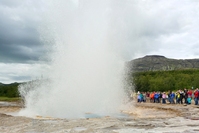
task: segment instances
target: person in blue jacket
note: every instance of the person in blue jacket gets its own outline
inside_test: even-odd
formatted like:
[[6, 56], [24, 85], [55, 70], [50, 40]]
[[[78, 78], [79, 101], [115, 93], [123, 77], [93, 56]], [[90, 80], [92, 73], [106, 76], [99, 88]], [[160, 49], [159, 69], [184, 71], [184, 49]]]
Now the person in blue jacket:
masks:
[[160, 95], [157, 91], [154, 96], [155, 102], [158, 103], [159, 103], [159, 99]]
[[174, 97], [175, 99], [175, 93], [173, 91], [170, 95], [172, 105], [173, 104], [175, 104]]

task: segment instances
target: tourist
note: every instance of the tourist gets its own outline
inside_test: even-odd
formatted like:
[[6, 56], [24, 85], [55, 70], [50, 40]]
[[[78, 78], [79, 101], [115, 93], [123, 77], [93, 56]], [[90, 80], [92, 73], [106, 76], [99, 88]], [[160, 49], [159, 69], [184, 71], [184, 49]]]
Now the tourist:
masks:
[[177, 91], [176, 96], [176, 105], [177, 103], [180, 104], [180, 93], [181, 92]]
[[198, 87], [194, 92], [194, 97], [195, 105], [198, 105], [198, 100], [199, 94]]
[[140, 92], [138, 90], [137, 97], [137, 102], [141, 102]]
[[187, 104], [191, 104], [192, 98], [192, 90], [190, 88], [187, 93], [188, 94], [187, 103]]
[[173, 91], [170, 95], [170, 98], [171, 102], [169, 103], [175, 104], [174, 97], [175, 99], [175, 93]]
[[168, 95], [167, 93], [168, 97], [168, 102], [171, 103], [171, 95], [172, 93], [169, 89]]
[[189, 95], [187, 96], [192, 98], [192, 90], [190, 90], [192, 89], [188, 90], [187, 94]]
[[188, 95], [187, 102], [187, 104], [191, 104], [191, 100], [192, 100], [191, 96]]
[[179, 101], [182, 105], [183, 103], [183, 98], [184, 92], [181, 90], [179, 90], [180, 98], [179, 96]]
[[143, 102], [143, 96], [144, 98], [143, 93], [144, 92], [141, 92], [140, 95], [140, 102]]
[[149, 98], [150, 96], [150, 101], [151, 103], [154, 102], [154, 92], [151, 92]]
[[187, 104], [188, 92], [188, 91], [185, 87], [183, 95], [184, 93], [184, 96], [183, 97], [185, 102], [183, 103]]
[[159, 103], [159, 101], [160, 103], [159, 98], [160, 95], [157, 91], [154, 96], [155, 102], [155, 103]]
[[150, 101], [150, 92], [147, 92], [146, 95], [146, 102], [149, 101]]
[[167, 93], [163, 92], [162, 97], [162, 104], [166, 104], [166, 94]]
[[162, 92], [159, 92], [159, 102], [163, 101], [162, 100]]

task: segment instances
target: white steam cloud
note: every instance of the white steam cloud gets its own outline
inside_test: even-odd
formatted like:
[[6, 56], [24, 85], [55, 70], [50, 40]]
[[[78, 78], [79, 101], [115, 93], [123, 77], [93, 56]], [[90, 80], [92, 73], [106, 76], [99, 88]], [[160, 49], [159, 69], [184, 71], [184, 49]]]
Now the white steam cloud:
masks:
[[[61, 0], [57, 1], [52, 0], [43, 2], [47, 4], [43, 10], [44, 14], [43, 19], [43, 24], [41, 28], [41, 34], [43, 41], [47, 44], [46, 46], [51, 48], [48, 57], [51, 67], [47, 74], [48, 76], [48, 81], [31, 85], [25, 85], [20, 88], [21, 94], [25, 99], [25, 103], [26, 109], [20, 113], [26, 115], [34, 115], [38, 114], [44, 116], [65, 117], [69, 118], [82, 117], [89, 112], [107, 115], [118, 111], [123, 99], [123, 88], [122, 84], [123, 78], [124, 60], [133, 59], [134, 57], [149, 54], [160, 54], [169, 57], [170, 53], [174, 54], [179, 57], [183, 55], [189, 57], [193, 55], [197, 55], [198, 33], [197, 29], [198, 25], [198, 11], [199, 3], [194, 0], [186, 1], [170, 0], [166, 1], [160, 0], [152, 0], [148, 1], [144, 0]], [[186, 54], [188, 45], [193, 53]]]
[[49, 59], [51, 68], [46, 75], [49, 75], [46, 82], [39, 82], [25, 85], [20, 88], [21, 94], [25, 99], [25, 110], [21, 112], [24, 115], [37, 115], [72, 118], [79, 117], [84, 117], [85, 113], [89, 112], [107, 115], [118, 111], [124, 97], [122, 84], [123, 79], [124, 61], [149, 54], [159, 54], [168, 57], [187, 57], [197, 56], [198, 33], [197, 29], [198, 25], [198, 12], [199, 2], [194, 0], [187, 1], [171, 0], [166, 1], [160, 0], [70, 0], [44, 1], [46, 5], [43, 9], [44, 14], [43, 19], [43, 24], [41, 28], [41, 35], [43, 40], [47, 47], [50, 47], [47, 57]]
[[74, 118], [84, 117], [86, 113], [93, 113], [101, 115], [109, 115], [118, 113], [124, 99], [123, 80], [124, 63], [121, 54], [123, 40], [125, 39], [123, 34], [121, 22], [117, 15], [119, 8], [120, 1], [113, 6], [113, 1], [104, 0], [100, 1], [87, 0], [83, 1], [64, 0], [59, 2], [51, 1], [49, 4], [49, 10], [45, 15], [45, 19], [44, 23], [46, 28], [42, 29], [43, 38], [45, 42], [52, 45], [53, 49], [51, 53], [48, 56], [51, 61], [51, 68], [49, 71], [49, 77], [47, 81], [39, 81], [35, 83], [30, 83], [20, 87], [20, 91], [25, 100], [25, 104], [26, 108], [20, 112], [23, 115], [37, 115], [57, 117]]

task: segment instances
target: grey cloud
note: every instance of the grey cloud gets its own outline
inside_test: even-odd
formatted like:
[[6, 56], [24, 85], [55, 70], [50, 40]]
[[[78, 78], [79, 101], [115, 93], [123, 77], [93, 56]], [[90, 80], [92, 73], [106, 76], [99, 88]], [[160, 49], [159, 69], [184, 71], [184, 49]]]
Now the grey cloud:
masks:
[[33, 61], [31, 62], [38, 61], [39, 57], [42, 56], [42, 55], [44, 51], [42, 48], [40, 49], [32, 47], [28, 47], [17, 44], [2, 45], [1, 43], [0, 48], [0, 61], [3, 62], [17, 63], [18, 62], [23, 63], [27, 62], [25, 63], [31, 63], [29, 62]]
[[[38, 28], [40, 24], [40, 20], [39, 19], [35, 19], [35, 16], [40, 17], [33, 13], [30, 13], [31, 16], [25, 15], [29, 13], [27, 12], [22, 12], [27, 10], [23, 9], [17, 9], [16, 11], [16, 7], [20, 5], [24, 1], [13, 2], [13, 3], [9, 0], [4, 0], [0, 2], [0, 17], [0, 48], [0, 62], [25, 62], [29, 63], [31, 62], [38, 61], [41, 56], [45, 53], [45, 50], [42, 43], [40, 39], [40, 35], [37, 29], [39, 29]], [[10, 6], [9, 10], [4, 6]]]
[[[118, 50], [124, 49], [124, 57], [127, 59], [132, 59], [133, 55], [138, 53], [145, 54], [149, 53], [152, 51], [156, 51], [164, 45], [162, 41], [162, 36], [172, 36], [172, 34], [177, 34], [182, 32], [186, 32], [184, 27], [188, 27], [192, 23], [188, 20], [194, 21], [198, 25], [197, 15], [198, 9], [197, 5], [199, 1], [187, 1], [187, 3], [175, 0], [165, 1], [158, 1], [154, 0], [148, 1], [143, 1], [131, 0], [135, 3], [129, 4], [128, 0], [121, 0], [120, 6], [113, 9], [113, 13], [109, 16], [114, 18], [111, 22], [112, 27], [110, 32], [116, 32], [121, 33], [113, 37], [118, 38], [122, 41], [120, 42], [112, 43], [115, 45], [119, 45], [124, 44], [125, 46]], [[31, 62], [38, 61], [46, 52], [40, 39], [40, 35], [37, 29], [40, 25], [41, 21], [41, 12], [45, 7], [45, 1], [21, 0], [0, 0], [0, 58], [0, 62]], [[61, 6], [66, 6], [62, 4]]]

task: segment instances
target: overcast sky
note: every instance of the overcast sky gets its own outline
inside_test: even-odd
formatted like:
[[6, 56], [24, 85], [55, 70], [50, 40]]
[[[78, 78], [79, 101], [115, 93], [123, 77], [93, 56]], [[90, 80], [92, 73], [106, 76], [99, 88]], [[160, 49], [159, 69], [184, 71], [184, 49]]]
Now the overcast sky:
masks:
[[[199, 0], [133, 0], [134, 13], [128, 12], [127, 15], [126, 31], [128, 32], [128, 38], [129, 38], [126, 52], [124, 56], [126, 61], [147, 55], [162, 55], [169, 58], [184, 59], [199, 58]], [[42, 0], [38, 1], [32, 0], [0, 0], [0, 82], [7, 83], [28, 81], [32, 79], [40, 78], [49, 67], [43, 57], [47, 51], [44, 46], [43, 42], [41, 40], [40, 30], [42, 25], [42, 18], [44, 13], [48, 12], [47, 5], [47, 0]], [[133, 24], [135, 26], [129, 26]]]

